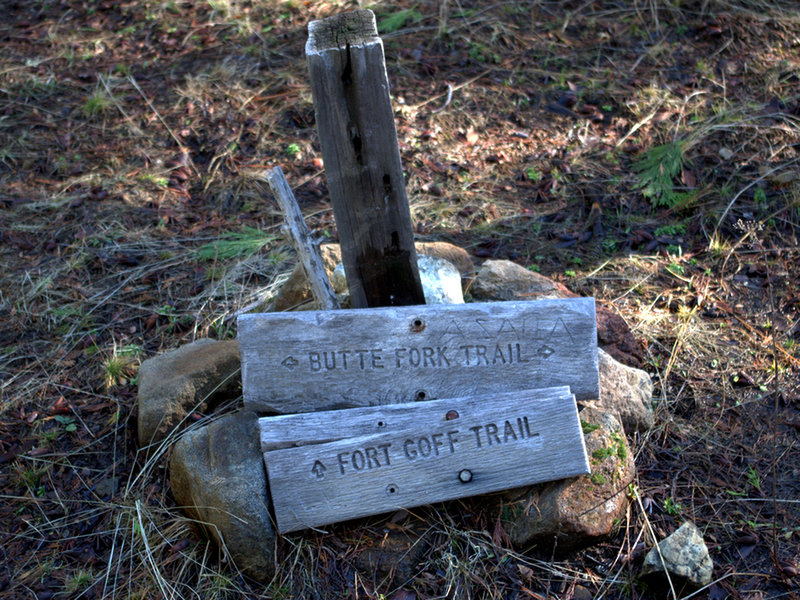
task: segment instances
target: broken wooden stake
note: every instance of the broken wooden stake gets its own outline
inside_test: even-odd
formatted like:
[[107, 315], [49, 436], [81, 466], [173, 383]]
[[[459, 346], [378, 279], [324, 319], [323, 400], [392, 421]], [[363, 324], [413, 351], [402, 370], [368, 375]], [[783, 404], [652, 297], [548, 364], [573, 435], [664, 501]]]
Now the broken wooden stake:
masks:
[[418, 272], [411, 220], [389, 92], [382, 41], [378, 36], [374, 14], [368, 10], [357, 10], [310, 23], [306, 53], [316, 114], [316, 120], [330, 196], [341, 243], [344, 268], [354, 308], [424, 304], [425, 300]]
[[327, 310], [336, 309], [340, 307], [324, 266], [318, 246], [313, 241], [309, 230], [304, 220], [300, 209], [289, 185], [280, 167], [275, 166], [267, 175], [267, 181], [284, 215], [286, 229], [290, 235], [308, 279], [312, 294], [320, 309]]

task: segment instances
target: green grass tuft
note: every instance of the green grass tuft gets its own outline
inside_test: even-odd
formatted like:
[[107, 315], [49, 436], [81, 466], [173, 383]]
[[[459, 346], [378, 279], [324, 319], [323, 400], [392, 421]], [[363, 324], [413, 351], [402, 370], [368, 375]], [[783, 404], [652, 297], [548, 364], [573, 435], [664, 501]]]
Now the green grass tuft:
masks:
[[215, 242], [207, 244], [198, 249], [197, 254], [201, 260], [223, 260], [249, 256], [274, 242], [278, 236], [264, 233], [255, 228], [245, 227], [239, 232], [227, 234], [221, 239]]
[[674, 179], [680, 175], [685, 161], [685, 151], [688, 145], [685, 141], [677, 140], [670, 143], [654, 147], [644, 152], [642, 157], [632, 165], [632, 169], [636, 172], [639, 180], [636, 186], [651, 203], [654, 207], [663, 206], [672, 207], [685, 201], [691, 194], [678, 192], [675, 188]]
[[414, 23], [418, 22], [422, 19], [422, 15], [415, 9], [410, 9], [404, 10], [391, 14], [380, 19], [378, 23], [378, 30], [382, 33], [391, 33], [399, 30], [405, 26], [410, 22]]
[[82, 105], [81, 107], [81, 111], [85, 116], [90, 118], [102, 115], [111, 107], [112, 103], [111, 99], [106, 92], [98, 89], [90, 95]]

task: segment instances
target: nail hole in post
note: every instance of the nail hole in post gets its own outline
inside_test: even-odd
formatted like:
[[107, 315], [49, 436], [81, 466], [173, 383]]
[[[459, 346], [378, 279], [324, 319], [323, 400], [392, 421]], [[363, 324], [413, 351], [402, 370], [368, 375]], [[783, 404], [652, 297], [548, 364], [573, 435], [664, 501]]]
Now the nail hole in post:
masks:
[[394, 484], [389, 484], [386, 488], [386, 492], [388, 495], [392, 495], [396, 493], [397, 493], [398, 489], [396, 485]]
[[417, 401], [423, 401], [427, 398], [427, 394], [425, 390], [418, 390], [415, 395], [414, 400]]

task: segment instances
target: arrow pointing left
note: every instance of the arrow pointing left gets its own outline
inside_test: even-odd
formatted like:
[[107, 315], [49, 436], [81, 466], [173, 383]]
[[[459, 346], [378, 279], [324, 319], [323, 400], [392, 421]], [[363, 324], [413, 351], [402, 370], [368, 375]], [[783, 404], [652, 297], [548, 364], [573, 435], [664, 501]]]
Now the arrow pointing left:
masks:
[[288, 370], [292, 370], [300, 363], [294, 357], [290, 356], [289, 356], [281, 362], [281, 365], [288, 369]]

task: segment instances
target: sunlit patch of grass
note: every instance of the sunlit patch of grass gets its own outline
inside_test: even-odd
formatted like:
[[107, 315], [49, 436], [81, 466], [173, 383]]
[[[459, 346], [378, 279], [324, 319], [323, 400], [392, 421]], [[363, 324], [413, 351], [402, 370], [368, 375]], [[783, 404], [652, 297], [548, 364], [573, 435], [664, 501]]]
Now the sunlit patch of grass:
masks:
[[1, 163], [10, 169], [16, 168], [17, 162], [17, 153], [9, 146], [5, 146], [0, 149], [0, 163]]
[[724, 237], [721, 233], [715, 231], [711, 236], [708, 243], [708, 251], [717, 257], [722, 258], [726, 257], [732, 251], [732, 243]]
[[421, 13], [414, 8], [388, 13], [383, 13], [379, 12], [376, 16], [377, 22], [377, 26], [379, 33], [394, 33], [407, 25], [419, 22], [422, 18]]
[[251, 227], [244, 227], [242, 231], [225, 234], [220, 240], [206, 244], [197, 251], [198, 257], [202, 260], [220, 260], [250, 256], [279, 239], [275, 234], [266, 233]]
[[136, 178], [140, 181], [150, 183], [158, 187], [162, 188], [166, 188], [169, 183], [169, 179], [165, 176], [150, 174], [141, 174]]
[[[40, 101], [44, 98], [52, 96], [58, 90], [58, 79], [52, 74], [46, 77], [42, 77], [35, 75], [23, 79], [18, 89], [19, 98], [25, 102], [36, 102]], [[34, 61], [30, 65], [34, 65], [39, 61]]]
[[227, 14], [231, 7], [231, 3], [230, 0], [207, 0], [209, 7], [214, 11], [221, 14], [223, 16]]
[[35, 462], [27, 467], [21, 464], [16, 464], [16, 469], [17, 485], [27, 490], [33, 498], [41, 497], [44, 493], [44, 489], [42, 480], [48, 472], [49, 466]]
[[110, 389], [119, 385], [125, 385], [132, 379], [136, 372], [142, 351], [140, 347], [133, 345], [124, 346], [119, 348], [115, 345], [112, 351], [103, 362], [103, 378], [106, 389]]

